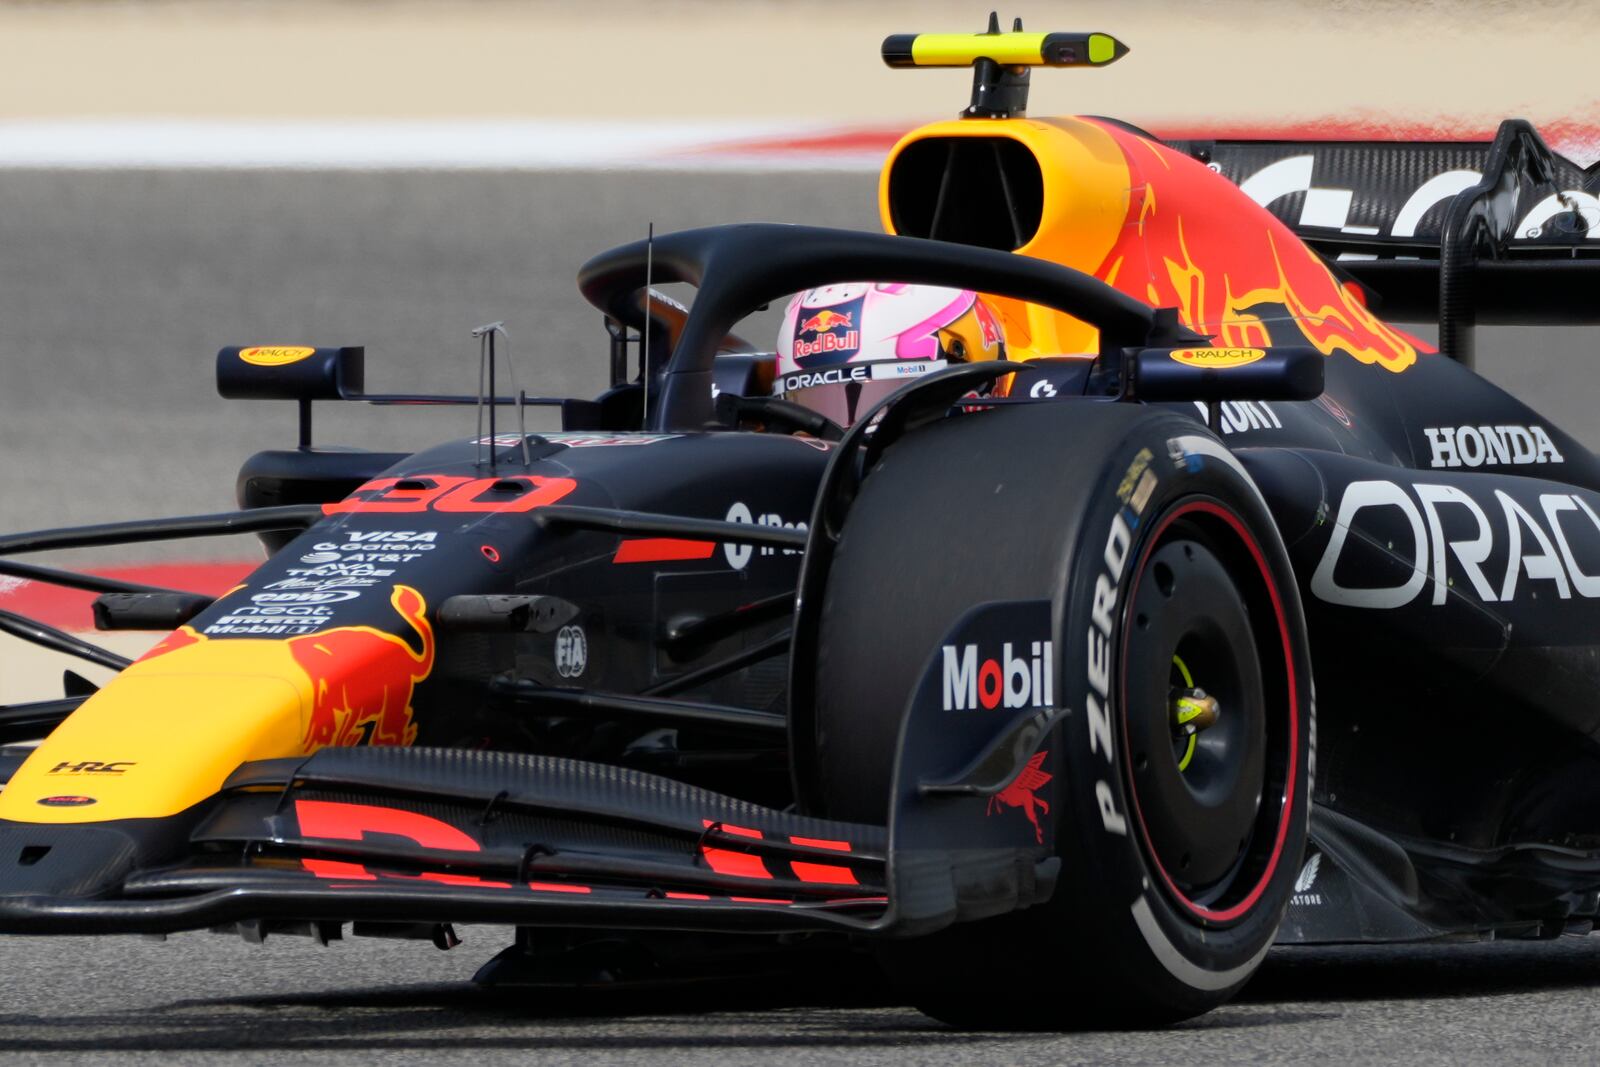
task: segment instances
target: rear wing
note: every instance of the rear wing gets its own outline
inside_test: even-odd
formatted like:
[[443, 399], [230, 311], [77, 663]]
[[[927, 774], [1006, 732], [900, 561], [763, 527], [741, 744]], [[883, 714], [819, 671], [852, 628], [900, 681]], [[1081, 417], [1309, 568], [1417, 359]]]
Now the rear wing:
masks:
[[1466, 363], [1472, 362], [1472, 327], [1477, 324], [1600, 324], [1600, 301], [1593, 299], [1600, 281], [1600, 162], [1586, 169], [1552, 151], [1529, 122], [1506, 119], [1491, 142], [1191, 141], [1172, 143], [1230, 179], [1370, 293], [1386, 317], [1405, 321], [1438, 320], [1441, 350]]

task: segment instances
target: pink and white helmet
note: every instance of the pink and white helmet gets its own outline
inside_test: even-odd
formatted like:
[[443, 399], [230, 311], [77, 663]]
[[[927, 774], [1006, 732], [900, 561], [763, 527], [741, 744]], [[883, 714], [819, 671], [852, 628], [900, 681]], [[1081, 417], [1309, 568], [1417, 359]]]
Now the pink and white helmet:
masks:
[[812, 409], [846, 427], [905, 382], [955, 363], [1004, 358], [1004, 337], [994, 310], [973, 291], [922, 285], [868, 282], [830, 285], [802, 292], [789, 300], [778, 336], [774, 393]]

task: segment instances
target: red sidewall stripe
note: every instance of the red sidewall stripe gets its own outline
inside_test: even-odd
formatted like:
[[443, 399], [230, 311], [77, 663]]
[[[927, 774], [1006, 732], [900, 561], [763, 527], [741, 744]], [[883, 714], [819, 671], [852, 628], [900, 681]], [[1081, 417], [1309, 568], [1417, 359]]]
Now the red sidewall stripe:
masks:
[[[1230, 922], [1246, 914], [1259, 900], [1272, 880], [1282, 859], [1289, 827], [1294, 817], [1294, 800], [1297, 790], [1300, 726], [1298, 712], [1298, 683], [1291, 639], [1279, 590], [1256, 540], [1232, 510], [1210, 502], [1194, 501], [1172, 510], [1153, 532], [1139, 561], [1127, 601], [1132, 604], [1144, 565], [1165, 530], [1180, 516], [1198, 511], [1223, 520], [1247, 547], [1266, 586], [1280, 633], [1286, 678], [1289, 716], [1288, 761], [1284, 791], [1272, 851], [1265, 869], [1257, 882], [1240, 902], [1226, 909], [1212, 909], [1196, 903], [1180, 890], [1155, 854], [1130, 773], [1128, 790], [1151, 861], [1171, 895], [1196, 916], [1214, 923]], [[1124, 753], [1128, 746], [1125, 683], [1122, 688]], [[1127, 639], [1126, 630], [1123, 645], [1125, 654]]]

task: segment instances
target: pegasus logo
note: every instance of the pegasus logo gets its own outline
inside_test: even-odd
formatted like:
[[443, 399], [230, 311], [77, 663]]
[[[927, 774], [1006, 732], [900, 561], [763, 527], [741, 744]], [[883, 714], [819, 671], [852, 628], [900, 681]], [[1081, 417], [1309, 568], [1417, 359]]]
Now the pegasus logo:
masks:
[[989, 799], [986, 813], [993, 816], [1007, 808], [1021, 808], [1034, 828], [1037, 842], [1043, 844], [1044, 837], [1039, 812], [1049, 813], [1050, 807], [1048, 802], [1038, 797], [1036, 793], [1053, 779], [1053, 775], [1042, 771], [1042, 765], [1048, 754], [1046, 750], [1033, 755], [1019, 776], [1008, 786]]

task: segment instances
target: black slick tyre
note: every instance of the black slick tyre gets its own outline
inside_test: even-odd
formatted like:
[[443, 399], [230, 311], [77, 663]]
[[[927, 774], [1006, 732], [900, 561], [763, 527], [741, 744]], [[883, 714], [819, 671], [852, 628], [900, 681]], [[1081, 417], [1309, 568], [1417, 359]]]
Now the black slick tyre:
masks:
[[1306, 835], [1314, 727], [1307, 637], [1293, 574], [1263, 499], [1235, 457], [1197, 421], [1160, 409], [1088, 401], [1012, 407], [945, 419], [910, 433], [887, 450], [845, 519], [820, 602], [814, 689], [815, 798], [829, 818], [884, 821], [905, 705], [954, 621], [976, 604], [999, 600], [1051, 601], [1057, 719], [1039, 749], [1049, 752], [1050, 785], [1040, 790], [1062, 865], [1054, 896], [1044, 905], [881, 946], [881, 960], [915, 1005], [937, 1018], [962, 1026], [1055, 1029], [1160, 1025], [1192, 1016], [1223, 1002], [1248, 980], [1270, 947], [1291, 893]]

